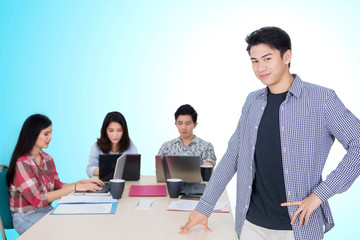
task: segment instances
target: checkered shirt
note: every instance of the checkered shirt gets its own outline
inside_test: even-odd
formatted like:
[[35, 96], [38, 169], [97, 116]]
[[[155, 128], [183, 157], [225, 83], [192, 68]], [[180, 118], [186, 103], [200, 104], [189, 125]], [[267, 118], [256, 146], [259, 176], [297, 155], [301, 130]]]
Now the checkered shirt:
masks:
[[[325, 225], [325, 233], [332, 228], [334, 224], [328, 201], [333, 195], [346, 191], [360, 174], [360, 122], [343, 104], [333, 90], [302, 81], [298, 76], [294, 75], [295, 79], [284, 101], [280, 106], [279, 117], [282, 157], [285, 186], [287, 201], [301, 201], [314, 192], [323, 202], [311, 215], [307, 226], [298, 227], [298, 219], [292, 226], [296, 240], [312, 240], [323, 239]], [[240, 235], [250, 201], [253, 180], [255, 175], [254, 156], [258, 127], [267, 103], [267, 88], [250, 93], [243, 107], [241, 116], [235, 132], [229, 141], [227, 150], [216, 168], [204, 194], [198, 204], [196, 209], [209, 217], [218, 199], [235, 173], [237, 173], [237, 198], [235, 214], [235, 231]], [[343, 146], [347, 152], [335, 170], [328, 175], [324, 181], [322, 177], [322, 172], [331, 147], [336, 138]], [[297, 210], [298, 206], [288, 206], [289, 217]]]
[[47, 192], [59, 189], [64, 185], [59, 179], [53, 159], [50, 155], [43, 152], [40, 153], [42, 160], [40, 166], [36, 165], [35, 158], [31, 155], [26, 155], [22, 156], [17, 160], [14, 178], [13, 182], [10, 186], [9, 190], [10, 194], [9, 198], [10, 210], [17, 213], [22, 212], [26, 212], [38, 207], [45, 207], [50, 204], [47, 200]]

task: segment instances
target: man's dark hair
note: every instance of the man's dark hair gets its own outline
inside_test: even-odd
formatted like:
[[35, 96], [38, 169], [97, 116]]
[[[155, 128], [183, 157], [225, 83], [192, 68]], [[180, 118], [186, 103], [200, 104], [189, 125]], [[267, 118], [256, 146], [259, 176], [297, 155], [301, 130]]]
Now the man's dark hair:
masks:
[[291, 51], [291, 40], [288, 34], [283, 30], [277, 27], [263, 27], [263, 28], [256, 30], [246, 37], [245, 40], [248, 45], [246, 50], [247, 50], [250, 56], [250, 48], [259, 44], [265, 44], [269, 46], [270, 48], [279, 50], [281, 58], [282, 58], [285, 52], [290, 49]]
[[181, 105], [177, 110], [174, 115], [175, 115], [175, 121], [176, 121], [179, 115], [189, 115], [191, 116], [194, 123], [196, 123], [197, 119], [197, 113], [194, 108], [190, 105], [188, 104], [184, 104], [186, 105]]

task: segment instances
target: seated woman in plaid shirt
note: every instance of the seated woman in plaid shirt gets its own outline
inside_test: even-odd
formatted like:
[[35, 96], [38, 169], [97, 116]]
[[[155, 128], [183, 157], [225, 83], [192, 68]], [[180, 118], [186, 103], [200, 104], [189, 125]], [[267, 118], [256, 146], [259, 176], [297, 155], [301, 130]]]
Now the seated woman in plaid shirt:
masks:
[[10, 195], [9, 199], [10, 209], [13, 213], [13, 222], [15, 230], [20, 234], [24, 232], [45, 215], [52, 210], [51, 202], [60, 198], [76, 190], [83, 191], [91, 191], [100, 190], [103, 182], [95, 179], [83, 180], [68, 184], [62, 183], [59, 178], [52, 157], [48, 154], [42, 151], [43, 148], [47, 148], [51, 140], [52, 126], [52, 122], [47, 116], [36, 114], [29, 117], [25, 122], [23, 126], [13, 154], [11, 160], [7, 177]]

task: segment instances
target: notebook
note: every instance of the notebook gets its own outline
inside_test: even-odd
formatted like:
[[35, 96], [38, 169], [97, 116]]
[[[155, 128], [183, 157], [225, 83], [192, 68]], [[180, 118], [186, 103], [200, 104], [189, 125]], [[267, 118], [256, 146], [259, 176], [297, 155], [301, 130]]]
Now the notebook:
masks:
[[130, 186], [129, 195], [130, 197], [134, 197], [136, 196], [140, 197], [159, 196], [166, 196], [167, 194], [165, 185], [132, 185]]

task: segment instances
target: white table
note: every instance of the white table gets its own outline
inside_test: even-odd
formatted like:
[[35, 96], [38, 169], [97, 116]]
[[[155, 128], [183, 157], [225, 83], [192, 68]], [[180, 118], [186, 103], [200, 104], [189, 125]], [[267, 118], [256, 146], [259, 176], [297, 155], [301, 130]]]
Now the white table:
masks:
[[[209, 227], [214, 231], [210, 233], [205, 232], [201, 226], [196, 226], [188, 233], [184, 235], [178, 235], [179, 227], [184, 225], [190, 212], [167, 211], [166, 208], [174, 200], [168, 197], [151, 197], [155, 200], [150, 210], [139, 210], [135, 208], [141, 197], [128, 197], [130, 184], [157, 184], [154, 176], [141, 176], [140, 181], [130, 181], [126, 182], [123, 198], [119, 200], [116, 212], [115, 214], [99, 215], [47, 215], [17, 239], [55, 240], [57, 239], [61, 240], [84, 239], [88, 240], [97, 239], [122, 239], [126, 240], [155, 239], [168, 239], [225, 240], [237, 239], [233, 218], [231, 213], [213, 213], [209, 219]], [[227, 194], [225, 190], [219, 201], [229, 201]]]

